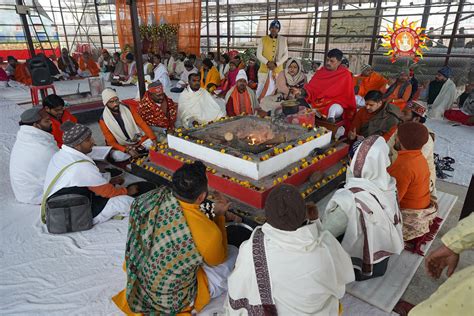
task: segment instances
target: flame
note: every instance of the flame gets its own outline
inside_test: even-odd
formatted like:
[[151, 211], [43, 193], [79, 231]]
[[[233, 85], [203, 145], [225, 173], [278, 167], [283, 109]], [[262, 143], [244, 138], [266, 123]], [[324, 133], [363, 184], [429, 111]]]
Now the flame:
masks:
[[254, 137], [250, 137], [250, 142], [247, 144], [251, 145], [255, 145], [256, 144], [256, 140], [258, 140]]

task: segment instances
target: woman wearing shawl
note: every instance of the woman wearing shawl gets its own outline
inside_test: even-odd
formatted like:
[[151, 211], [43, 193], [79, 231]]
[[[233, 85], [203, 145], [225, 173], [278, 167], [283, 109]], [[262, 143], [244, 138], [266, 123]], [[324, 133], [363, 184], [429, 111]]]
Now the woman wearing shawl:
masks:
[[249, 58], [248, 64], [245, 70], [248, 78], [248, 84], [251, 89], [255, 90], [257, 89], [258, 81], [258, 76], [259, 66], [257, 63], [257, 58], [253, 56]]
[[134, 60], [134, 56], [131, 52], [126, 55], [126, 59], [127, 73], [122, 84], [136, 84], [138, 79], [137, 76], [136, 62]]
[[294, 99], [295, 97], [290, 91], [291, 88], [302, 88], [306, 83], [306, 75], [302, 71], [301, 62], [298, 60], [292, 58], [287, 61], [286, 67], [284, 71], [279, 73], [276, 79], [276, 90], [274, 94], [263, 98], [261, 101], [260, 105], [263, 111], [273, 111], [281, 107], [281, 102], [285, 100]]
[[211, 93], [220, 85], [221, 81], [219, 72], [212, 62], [209, 58], [205, 58], [202, 63], [204, 63], [203, 64], [200, 71], [201, 77], [201, 88], [203, 88], [207, 90], [207, 91]]
[[404, 248], [404, 244], [402, 230], [401, 215], [398, 205], [397, 198], [396, 183], [386, 170], [390, 163], [388, 154], [389, 149], [383, 137], [374, 135], [365, 139], [355, 152], [348, 171], [345, 187], [337, 191], [329, 202], [323, 218], [323, 228], [328, 230], [336, 237], [343, 236], [341, 244], [351, 257], [357, 280], [363, 280], [384, 275], [389, 256], [393, 254], [399, 254]]
[[228, 92], [234, 85], [235, 87], [237, 74], [238, 74], [240, 69], [238, 68], [239, 62], [238, 60], [234, 59], [229, 62], [229, 69], [225, 76], [225, 79], [221, 81], [221, 85], [220, 88], [224, 96], [226, 92]]
[[228, 54], [222, 54], [220, 57], [218, 68], [220, 75], [221, 80], [225, 80], [224, 79], [229, 70], [230, 64], [229, 66], [230, 58]]

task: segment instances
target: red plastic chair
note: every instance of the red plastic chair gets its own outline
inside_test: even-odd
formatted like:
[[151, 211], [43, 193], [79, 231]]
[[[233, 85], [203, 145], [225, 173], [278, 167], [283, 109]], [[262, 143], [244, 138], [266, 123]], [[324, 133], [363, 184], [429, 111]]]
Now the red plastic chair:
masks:
[[51, 89], [55, 95], [57, 93], [53, 84], [50, 85], [36, 86], [30, 86], [30, 90], [31, 98], [33, 106], [35, 106], [39, 105], [39, 101], [38, 92], [44, 91], [43, 92], [45, 97], [46, 96], [48, 95], [48, 89]]

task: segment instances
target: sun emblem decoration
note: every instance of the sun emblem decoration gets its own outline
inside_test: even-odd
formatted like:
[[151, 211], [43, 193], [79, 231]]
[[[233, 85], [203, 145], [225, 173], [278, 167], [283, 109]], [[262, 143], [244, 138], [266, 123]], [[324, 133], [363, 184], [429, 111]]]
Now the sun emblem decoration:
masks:
[[418, 21], [416, 21], [409, 23], [407, 19], [404, 19], [400, 25], [397, 18], [393, 29], [389, 24], [386, 28], [386, 33], [382, 34], [383, 40], [382, 47], [389, 49], [384, 55], [391, 56], [391, 62], [394, 63], [398, 57], [409, 56], [407, 57], [412, 57], [415, 63], [423, 58], [423, 49], [427, 50], [426, 41], [429, 40], [428, 36], [423, 32], [426, 28], [417, 27]]

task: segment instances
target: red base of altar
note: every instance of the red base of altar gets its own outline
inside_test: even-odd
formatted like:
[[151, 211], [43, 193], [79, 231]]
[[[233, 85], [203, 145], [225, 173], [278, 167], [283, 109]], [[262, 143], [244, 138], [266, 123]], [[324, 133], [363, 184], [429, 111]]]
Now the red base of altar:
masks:
[[[215, 174], [211, 172], [207, 172], [209, 186], [214, 189], [233, 198], [258, 209], [264, 209], [266, 198], [275, 185], [265, 187], [261, 190], [256, 190], [249, 188], [243, 186], [226, 178], [219, 174]], [[289, 176], [281, 182], [298, 186], [304, 184], [315, 171], [324, 171], [339, 163], [348, 153], [349, 145], [342, 145], [334, 152], [326, 156], [317, 162], [306, 167], [294, 174]], [[150, 151], [149, 157], [150, 161], [158, 166], [165, 168], [173, 172], [183, 165], [182, 161], [162, 153], [154, 151]]]

